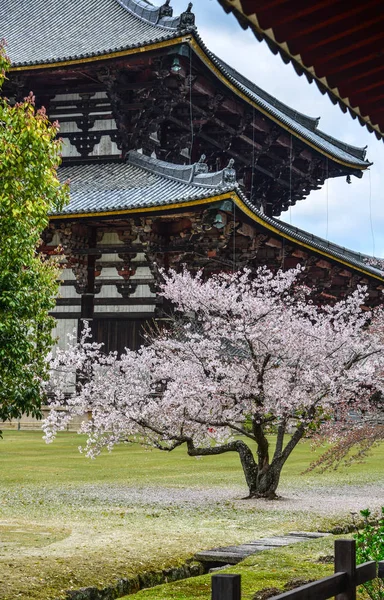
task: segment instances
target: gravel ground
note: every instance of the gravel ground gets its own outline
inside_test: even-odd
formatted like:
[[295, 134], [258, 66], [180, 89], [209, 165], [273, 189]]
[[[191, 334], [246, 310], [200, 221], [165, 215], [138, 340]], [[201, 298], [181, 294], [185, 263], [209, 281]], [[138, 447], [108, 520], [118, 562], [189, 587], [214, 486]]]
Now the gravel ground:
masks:
[[[378, 509], [384, 505], [384, 484], [366, 484], [362, 486], [353, 485], [318, 487], [307, 489], [287, 490], [281, 489], [280, 491], [282, 498], [278, 502], [280, 510], [286, 510], [293, 511], [300, 510], [312, 512], [322, 515], [346, 515], [351, 512], [359, 512], [362, 508]], [[258, 507], [261, 501], [254, 501]]]
[[243, 488], [234, 487], [220, 488], [141, 487], [137, 488], [117, 485], [85, 484], [80, 487], [74, 486], [45, 486], [38, 489], [26, 486], [21, 489], [0, 491], [0, 504], [32, 506], [44, 505], [46, 511], [58, 503], [64, 508], [88, 507], [101, 504], [105, 506], [133, 506], [176, 507], [187, 509], [199, 509], [224, 502], [230, 502], [239, 507], [247, 507], [254, 510], [305, 511], [316, 513], [320, 515], [345, 515], [351, 512], [357, 512], [367, 506], [373, 509], [380, 508], [384, 503], [384, 484], [367, 483], [363, 485], [350, 484], [303, 487], [279, 487], [280, 498], [273, 501], [258, 499], [246, 499], [242, 497]]

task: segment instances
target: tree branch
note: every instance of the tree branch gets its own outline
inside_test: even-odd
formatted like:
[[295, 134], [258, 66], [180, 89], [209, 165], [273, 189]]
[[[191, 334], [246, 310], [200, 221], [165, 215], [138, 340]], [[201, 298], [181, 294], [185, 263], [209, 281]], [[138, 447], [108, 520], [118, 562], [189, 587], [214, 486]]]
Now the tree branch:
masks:
[[302, 438], [305, 432], [305, 424], [301, 423], [297, 428], [289, 441], [282, 452], [281, 452], [279, 457], [276, 457], [276, 461], [280, 463], [280, 460], [283, 465], [293, 450]]
[[253, 420], [253, 431], [258, 448], [257, 450], [258, 458], [258, 465], [259, 473], [267, 469], [269, 465], [269, 443], [265, 435], [263, 428], [261, 424], [257, 423]]
[[239, 456], [250, 493], [256, 490], [256, 486], [258, 471], [258, 467], [255, 461], [251, 450], [243, 441], [237, 440], [218, 446], [198, 448], [194, 446], [193, 440], [189, 439], [187, 442], [188, 456], [204, 456], [217, 455], [229, 452], [238, 452]]
[[273, 461], [279, 458], [282, 452], [283, 447], [284, 437], [286, 429], [287, 421], [286, 419], [283, 419], [279, 425], [278, 428], [277, 436], [274, 455], [273, 457]]
[[196, 418], [198, 417], [189, 417], [190, 420], [195, 422], [201, 424], [205, 425], [209, 427], [226, 427], [231, 429], [242, 435], [243, 435], [254, 441], [256, 441], [254, 436], [247, 431], [243, 428], [232, 423], [225, 421], [208, 421], [201, 419]]

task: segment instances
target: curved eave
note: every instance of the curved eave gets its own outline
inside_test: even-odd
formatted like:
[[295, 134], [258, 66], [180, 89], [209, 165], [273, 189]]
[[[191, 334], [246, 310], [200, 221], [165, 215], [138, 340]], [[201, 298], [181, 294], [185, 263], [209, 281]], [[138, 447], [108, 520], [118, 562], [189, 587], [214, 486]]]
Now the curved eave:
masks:
[[159, 213], [167, 211], [176, 211], [182, 209], [187, 209], [226, 200], [231, 200], [249, 219], [268, 230], [271, 234], [287, 240], [299, 246], [316, 253], [330, 260], [341, 264], [349, 269], [360, 272], [363, 275], [375, 279], [382, 284], [384, 284], [384, 276], [375, 270], [359, 265], [336, 253], [328, 252], [327, 251], [300, 239], [299, 236], [292, 235], [282, 230], [273, 223], [271, 219], [265, 217], [253, 208], [241, 192], [229, 191], [202, 199], [181, 202], [177, 202], [172, 204], [149, 207], [104, 211], [97, 212], [69, 213], [58, 214], [49, 216], [51, 220], [71, 220], [135, 215], [145, 213]]
[[191, 32], [177, 37], [148, 44], [143, 46], [121, 49], [107, 53], [61, 60], [57, 62], [15, 66], [10, 69], [11, 72], [19, 72], [32, 70], [53, 68], [90, 63], [98, 61], [120, 58], [126, 56], [142, 53], [178, 45], [184, 43], [188, 43], [201, 60], [220, 81], [237, 96], [292, 135], [316, 151], [334, 162], [354, 171], [363, 171], [369, 167], [372, 163], [350, 162], [336, 156], [309, 140], [287, 124], [280, 120], [253, 100], [242, 90], [238, 87], [215, 65], [214, 61], [207, 53], [200, 43]]
[[338, 104], [344, 113], [349, 112], [354, 119], [357, 118], [362, 126], [366, 126], [369, 132], [374, 133], [378, 140], [384, 140], [384, 131], [379, 123], [374, 124], [369, 115], [363, 115], [359, 106], [352, 106], [349, 98], [342, 97], [337, 87], [332, 87], [328, 82], [326, 77], [318, 77], [314, 68], [305, 66], [300, 55], [294, 55], [290, 52], [289, 45], [285, 42], [279, 43], [276, 39], [272, 28], [265, 30], [260, 27], [258, 23], [256, 14], [246, 15], [242, 12], [241, 6], [239, 0], [218, 0], [225, 10], [234, 14], [242, 27], [245, 28], [250, 27], [259, 41], [265, 40], [271, 50], [275, 54], [279, 54], [285, 63], [291, 63], [298, 75], [305, 75], [310, 84], [314, 81], [322, 94], [326, 93], [334, 104]]

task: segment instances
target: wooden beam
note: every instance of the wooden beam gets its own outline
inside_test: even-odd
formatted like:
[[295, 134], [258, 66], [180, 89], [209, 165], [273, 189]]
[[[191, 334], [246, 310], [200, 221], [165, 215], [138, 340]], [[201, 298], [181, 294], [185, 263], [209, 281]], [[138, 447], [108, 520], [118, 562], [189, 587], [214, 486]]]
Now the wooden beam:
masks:
[[[162, 304], [162, 297], [142, 297], [120, 298], [94, 298], [94, 306], [121, 306], [128, 305], [126, 306], [137, 305], [151, 305]], [[81, 296], [76, 298], [58, 298], [56, 302], [56, 306], [82, 306], [82, 300]], [[82, 318], [90, 318], [92, 317], [85, 316], [81, 315]]]

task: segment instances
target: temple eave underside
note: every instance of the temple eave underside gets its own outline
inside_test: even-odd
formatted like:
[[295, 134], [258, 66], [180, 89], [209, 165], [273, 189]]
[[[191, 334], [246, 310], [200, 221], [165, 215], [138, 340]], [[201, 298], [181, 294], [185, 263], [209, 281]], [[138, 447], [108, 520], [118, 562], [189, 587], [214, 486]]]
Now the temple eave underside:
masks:
[[8, 92], [19, 99], [33, 88], [38, 104], [46, 105], [50, 118], [60, 120], [66, 162], [77, 162], [124, 159], [130, 149], [142, 149], [145, 154], [176, 163], [194, 162], [204, 153], [211, 169], [219, 171], [230, 158], [235, 159], [238, 179], [251, 201], [271, 216], [276, 216], [323, 185], [326, 178], [355, 175], [359, 177], [368, 164], [340, 151], [340, 157], [328, 155], [325, 150], [291, 132], [284, 124], [243, 99], [207, 68], [197, 55], [191, 60], [189, 44], [181, 44], [171, 49], [150, 51], [107, 60], [13, 74]]

